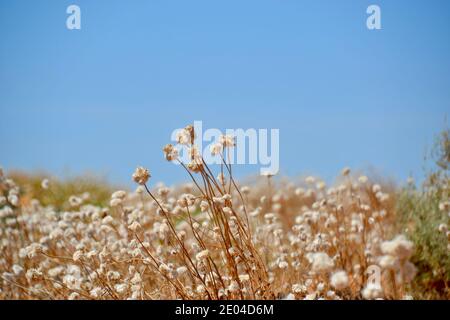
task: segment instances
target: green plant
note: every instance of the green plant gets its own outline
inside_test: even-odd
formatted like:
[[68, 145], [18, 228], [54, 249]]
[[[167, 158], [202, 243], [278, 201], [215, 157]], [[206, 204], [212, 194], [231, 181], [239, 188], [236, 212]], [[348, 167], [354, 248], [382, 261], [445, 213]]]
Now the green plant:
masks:
[[450, 130], [445, 130], [438, 136], [429, 156], [435, 165], [428, 171], [427, 176], [421, 188], [417, 189], [411, 185], [402, 190], [397, 204], [398, 222], [401, 228], [408, 230], [408, 235], [414, 242], [416, 247], [415, 254], [411, 259], [419, 270], [418, 275], [412, 285], [418, 298], [448, 299], [450, 295], [450, 266], [448, 221], [449, 217], [448, 203], [450, 192], [449, 170], [450, 166]]

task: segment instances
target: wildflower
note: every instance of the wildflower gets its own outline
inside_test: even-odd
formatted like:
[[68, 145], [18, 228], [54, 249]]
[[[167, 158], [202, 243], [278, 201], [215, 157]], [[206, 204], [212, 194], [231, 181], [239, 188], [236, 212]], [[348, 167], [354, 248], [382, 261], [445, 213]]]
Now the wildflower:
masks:
[[204, 285], [198, 285], [196, 288], [197, 293], [202, 294], [204, 294], [206, 291], [206, 289]]
[[142, 227], [141, 226], [137, 221], [135, 221], [130, 225], [128, 227], [131, 231], [135, 232]]
[[73, 256], [73, 260], [76, 262], [80, 260], [81, 260], [81, 259], [83, 256], [83, 252], [80, 250], [78, 250], [74, 252]]
[[200, 206], [201, 213], [202, 212], [207, 212], [209, 208], [209, 203], [206, 201], [201, 201]]
[[117, 293], [122, 294], [126, 292], [128, 288], [128, 285], [125, 283], [121, 283], [116, 285], [115, 284], [115, 289]]
[[23, 271], [24, 270], [23, 267], [20, 266], [16, 264], [14, 264], [12, 268], [14, 274], [16, 275], [20, 275]]
[[176, 270], [177, 274], [181, 276], [182, 275], [186, 273], [187, 271], [187, 267], [183, 266], [179, 267]]
[[239, 280], [242, 282], [246, 282], [250, 281], [250, 276], [247, 274], [241, 274], [243, 275], [239, 275]]
[[77, 300], [79, 297], [80, 296], [79, 293], [75, 292], [73, 292], [69, 295], [68, 300]]
[[126, 191], [120, 190], [116, 191], [111, 195], [112, 200], [113, 199], [121, 199], [121, 200], [125, 199], [126, 195], [127, 195]]
[[380, 285], [379, 284], [369, 283], [361, 292], [364, 299], [369, 300], [374, 300], [382, 297], [383, 291]]
[[203, 164], [199, 161], [193, 160], [187, 166], [189, 170], [195, 173], [197, 173], [201, 172], [203, 168]]
[[178, 144], [183, 145], [187, 145], [190, 141], [190, 136], [188, 132], [184, 129], [180, 129], [176, 134], [176, 140]]
[[102, 292], [102, 288], [100, 287], [96, 287], [94, 288], [89, 292], [91, 297], [93, 298], [97, 298], [101, 296]]
[[326, 253], [322, 252], [317, 252], [319, 253], [313, 253], [311, 257], [312, 269], [313, 272], [320, 273], [325, 273], [331, 271], [331, 270], [334, 266], [334, 262], [333, 261]]
[[323, 190], [327, 187], [326, 186], [325, 182], [321, 181], [316, 184], [316, 188], [319, 190]]
[[259, 216], [261, 212], [261, 208], [259, 207], [257, 208], [249, 213], [249, 214], [251, 217], [255, 217]]
[[194, 143], [195, 139], [195, 131], [193, 126], [191, 125], [187, 125], [184, 130], [185, 130], [188, 135], [189, 139], [189, 141], [192, 145]]
[[12, 194], [8, 195], [8, 200], [10, 204], [16, 207], [17, 207], [19, 203], [19, 199], [17, 195], [15, 194]]
[[344, 271], [338, 271], [331, 276], [330, 282], [333, 287], [337, 290], [342, 290], [348, 287], [349, 281], [349, 279], [347, 273]]
[[238, 282], [234, 280], [233, 280], [228, 287], [228, 291], [232, 293], [238, 292], [240, 288]]
[[172, 161], [177, 159], [178, 157], [178, 151], [172, 144], [168, 144], [163, 148], [163, 152], [165, 157], [167, 161]]
[[374, 184], [372, 187], [373, 194], [374, 192], [375, 194], [381, 191], [381, 186], [379, 184]]
[[41, 270], [40, 269], [30, 268], [32, 269], [28, 269], [26, 273], [26, 277], [29, 281], [34, 280], [40, 280], [43, 276], [43, 274]]
[[182, 194], [178, 200], [177, 199], [177, 203], [180, 207], [185, 208], [189, 207], [193, 205], [195, 201], [195, 196], [191, 194]]
[[441, 233], [446, 233], [448, 229], [447, 225], [445, 224], [440, 224], [438, 228], [438, 231]]
[[298, 196], [302, 196], [305, 192], [306, 191], [302, 188], [298, 188], [295, 190], [295, 194]]
[[314, 293], [306, 295], [306, 298], [305, 296], [304, 300], [307, 301], [315, 300], [317, 295], [316, 293]]
[[319, 293], [323, 291], [325, 288], [325, 284], [322, 282], [320, 282], [317, 286], [317, 292], [319, 292]]
[[359, 183], [364, 184], [366, 184], [368, 181], [368, 177], [366, 176], [360, 176], [358, 179]]
[[172, 271], [172, 269], [167, 265], [163, 263], [161, 263], [158, 268], [161, 273], [165, 275], [169, 275]]
[[411, 256], [413, 252], [414, 246], [412, 242], [408, 241], [404, 235], [400, 235], [390, 241], [386, 241], [381, 244], [381, 251], [386, 255], [390, 255], [396, 257], [400, 259], [407, 259]]
[[197, 262], [198, 261], [202, 261], [208, 258], [210, 254], [209, 250], [204, 250], [200, 252], [196, 255]]
[[215, 156], [221, 154], [223, 149], [223, 144], [219, 143], [215, 143], [210, 146], [210, 149], [211, 155]]
[[144, 193], [145, 189], [143, 186], [140, 185], [136, 188], [135, 193], [140, 194]]
[[49, 187], [50, 181], [47, 179], [43, 179], [41, 182], [41, 187], [45, 190], [47, 190]]
[[132, 177], [135, 182], [141, 185], [142, 185], [146, 184], [148, 180], [151, 176], [148, 170], [142, 167], [138, 167], [133, 174]]
[[102, 224], [106, 224], [105, 225], [113, 223], [114, 219], [110, 216], [109, 215], [105, 217], [102, 220]]
[[450, 201], [443, 201], [445, 202], [440, 202], [439, 205], [439, 209], [442, 211], [446, 211], [450, 210]]
[[342, 169], [341, 174], [344, 176], [348, 176], [350, 173], [351, 169], [348, 167], [346, 167]]
[[308, 184], [314, 184], [316, 180], [313, 176], [309, 176], [305, 178], [305, 182]]
[[248, 186], [243, 186], [240, 191], [244, 194], [248, 195], [250, 192], [250, 187]]
[[235, 137], [234, 137], [230, 135], [221, 135], [219, 139], [219, 141], [225, 148], [228, 147], [234, 147], [235, 145]]
[[390, 255], [385, 255], [379, 258], [379, 264], [382, 268], [387, 269], [395, 270], [399, 269], [400, 263], [399, 265], [399, 260], [397, 257]]
[[295, 300], [295, 295], [291, 293], [289, 293], [286, 297], [281, 300]]
[[297, 283], [297, 284], [292, 285], [292, 290], [295, 294], [299, 294], [306, 293], [307, 291], [307, 290], [306, 286], [302, 285]]
[[113, 198], [110, 202], [110, 206], [112, 207], [116, 207], [122, 204], [122, 199], [118, 198]]
[[110, 280], [119, 280], [121, 277], [120, 273], [116, 271], [109, 271], [107, 274], [107, 278]]
[[228, 207], [223, 207], [222, 210], [225, 214], [230, 215], [232, 214], [232, 209]]
[[73, 207], [77, 207], [81, 205], [83, 201], [80, 197], [74, 196], [70, 196], [69, 199], [69, 204]]

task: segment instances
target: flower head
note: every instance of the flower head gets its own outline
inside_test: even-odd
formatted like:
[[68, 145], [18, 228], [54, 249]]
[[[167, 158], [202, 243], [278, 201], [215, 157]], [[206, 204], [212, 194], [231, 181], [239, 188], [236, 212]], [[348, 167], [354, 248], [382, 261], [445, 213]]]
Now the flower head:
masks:
[[163, 149], [164, 155], [167, 161], [172, 161], [177, 159], [178, 157], [178, 150], [171, 144], [167, 144]]
[[312, 254], [311, 259], [312, 266], [312, 270], [317, 273], [325, 273], [331, 271], [334, 266], [334, 262], [333, 261], [326, 253], [322, 252], [320, 252]]
[[349, 280], [347, 273], [344, 271], [339, 271], [333, 274], [332, 275], [330, 281], [332, 286], [337, 290], [341, 290], [346, 288], [347, 286], [348, 288]]
[[187, 145], [189, 142], [189, 136], [188, 132], [184, 129], [180, 129], [176, 134], [176, 139], [177, 143], [183, 145]]
[[350, 174], [351, 170], [349, 167], [346, 167], [342, 169], [341, 174], [344, 176], [348, 176]]
[[143, 167], [137, 167], [135, 171], [132, 176], [133, 180], [137, 183], [141, 185], [144, 185], [148, 180], [151, 176], [148, 170]]
[[210, 151], [213, 156], [215, 156], [221, 153], [223, 149], [223, 145], [220, 143], [215, 143], [210, 146]]
[[219, 139], [219, 142], [225, 147], [234, 147], [235, 145], [235, 137], [234, 137], [230, 135], [221, 135]]
[[41, 183], [41, 187], [45, 190], [46, 190], [50, 187], [49, 186], [50, 183], [48, 179], [43, 179]]
[[204, 260], [208, 258], [210, 254], [209, 250], [204, 250], [200, 252], [196, 255], [196, 259], [199, 261], [200, 261]]

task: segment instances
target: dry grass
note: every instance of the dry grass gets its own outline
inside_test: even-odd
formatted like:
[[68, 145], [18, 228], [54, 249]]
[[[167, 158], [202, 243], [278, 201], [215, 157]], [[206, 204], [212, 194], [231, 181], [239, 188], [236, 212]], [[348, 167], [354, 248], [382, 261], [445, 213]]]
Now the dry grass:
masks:
[[[182, 164], [190, 180], [188, 184], [174, 188], [160, 186], [151, 191], [146, 185], [151, 176], [145, 168], [138, 168], [132, 178], [140, 185], [135, 192], [118, 191], [112, 194], [109, 206], [96, 205], [77, 194], [68, 197], [60, 210], [36, 200], [24, 201], [16, 182], [1, 174], [0, 189], [1, 225], [0, 298], [5, 299], [333, 299], [410, 299], [411, 295], [409, 284], [416, 276], [416, 267], [409, 261], [414, 252], [414, 244], [405, 237], [396, 233], [396, 194], [363, 176], [354, 178], [348, 169], [343, 170], [340, 181], [331, 188], [316, 178], [308, 176], [303, 183], [278, 182], [268, 175], [249, 186], [239, 186], [233, 177], [231, 165], [225, 160], [228, 148], [234, 148], [233, 138], [225, 137], [219, 141], [222, 147], [215, 150], [223, 159], [223, 164], [216, 168], [208, 167], [192, 144], [194, 135], [192, 127], [188, 126], [181, 141], [192, 149], [191, 163]], [[169, 145], [163, 149], [167, 160], [178, 161], [177, 152]], [[49, 192], [44, 181], [42, 193]]]

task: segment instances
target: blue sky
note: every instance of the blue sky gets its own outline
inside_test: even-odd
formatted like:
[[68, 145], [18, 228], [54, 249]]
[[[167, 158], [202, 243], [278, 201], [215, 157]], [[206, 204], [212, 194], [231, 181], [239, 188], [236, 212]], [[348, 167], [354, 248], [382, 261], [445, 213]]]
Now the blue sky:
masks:
[[[169, 141], [171, 130], [201, 119], [204, 127], [225, 128], [280, 128], [280, 173], [291, 176], [314, 173], [331, 180], [344, 165], [362, 169], [373, 167], [379, 172], [403, 180], [411, 173], [417, 178], [422, 174], [423, 157], [433, 138], [444, 127], [450, 106], [450, 1], [419, 1], [404, 0], [388, 1], [251, 0], [203, 1], [47, 0], [31, 1], [16, 0], [0, 2], [0, 164], [8, 169], [43, 170], [59, 175], [75, 174], [89, 171], [108, 176], [112, 182], [129, 184], [130, 174], [138, 164], [150, 167], [155, 180], [173, 183], [186, 180], [181, 169], [165, 162], [160, 148]], [[381, 7], [382, 30], [370, 31], [366, 28], [366, 7], [375, 3]], [[82, 30], [66, 29], [66, 7], [75, 3], [81, 7]], [[240, 176], [258, 173], [258, 166], [246, 166], [236, 169]]]

